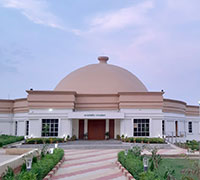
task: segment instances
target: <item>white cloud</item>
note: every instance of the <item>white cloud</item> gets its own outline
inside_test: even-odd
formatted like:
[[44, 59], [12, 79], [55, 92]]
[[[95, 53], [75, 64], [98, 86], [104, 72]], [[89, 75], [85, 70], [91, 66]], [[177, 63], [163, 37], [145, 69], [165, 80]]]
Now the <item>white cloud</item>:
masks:
[[40, 24], [54, 28], [60, 29], [64, 30], [65, 29], [61, 24], [59, 19], [53, 14], [48, 10], [48, 3], [47, 5], [46, 1], [36, 0], [1, 0], [0, 3], [3, 7], [7, 8], [11, 8], [19, 10], [19, 11], [31, 21], [37, 24]]
[[108, 32], [113, 30], [120, 29], [127, 27], [131, 25], [141, 25], [145, 23], [146, 21], [146, 16], [144, 16], [148, 11], [148, 10], [153, 8], [153, 1], [144, 1], [144, 2], [137, 4], [127, 8], [123, 8], [116, 11], [107, 13], [102, 15], [100, 15], [92, 19], [90, 24], [90, 28], [89, 32], [100, 32], [98, 31], [104, 32]]

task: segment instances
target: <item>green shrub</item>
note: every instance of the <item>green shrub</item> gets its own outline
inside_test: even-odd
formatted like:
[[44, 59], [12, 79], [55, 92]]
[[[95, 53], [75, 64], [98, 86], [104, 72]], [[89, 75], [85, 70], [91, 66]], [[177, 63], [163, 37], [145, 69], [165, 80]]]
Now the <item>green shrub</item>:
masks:
[[139, 157], [135, 156], [136, 155], [131, 152], [133, 151], [128, 151], [127, 157], [124, 152], [125, 151], [122, 151], [118, 153], [118, 161], [131, 173], [134, 177], [134, 178], [138, 179], [139, 177], [139, 175], [142, 171], [143, 173], [143, 163], [140, 157], [139, 155]]
[[132, 155], [136, 157], [140, 157], [141, 155], [142, 149], [141, 148], [136, 146], [137, 147], [134, 147], [130, 150], [129, 150], [132, 154]]
[[198, 152], [199, 148], [199, 144], [200, 142], [196, 141], [197, 140], [193, 140], [191, 141], [187, 140], [186, 143], [176, 143], [176, 145], [182, 148], [188, 148], [192, 150], [197, 150]]
[[159, 179], [156, 173], [151, 171], [147, 171], [149, 172], [143, 172], [139, 174], [139, 180], [159, 180]]
[[130, 137], [129, 140], [129, 142], [134, 142], [134, 138], [132, 137]]
[[71, 138], [72, 141], [76, 140], [76, 138], [77, 140], [76, 135], [73, 135]]
[[10, 144], [15, 142], [24, 140], [24, 137], [22, 136], [18, 136], [4, 135], [0, 135], [0, 147], [1, 147], [5, 145]]
[[[141, 142], [146, 143], [150, 143], [154, 144], [158, 143], [161, 144], [165, 143], [164, 139], [160, 138], [151, 138], [137, 137], [128, 137], [130, 138], [125, 138], [125, 142], [134, 142], [135, 141], [137, 143], [143, 143]], [[123, 136], [122, 139], [123, 141]]]
[[191, 149], [194, 150], [199, 150], [199, 142], [194, 140], [190, 141], [186, 141], [186, 146]]
[[21, 172], [16, 176], [15, 177], [13, 171], [10, 167], [7, 171], [2, 180], [42, 180], [55, 166], [62, 158], [64, 155], [64, 150], [60, 149], [55, 149], [53, 154], [46, 154], [41, 160], [37, 160], [37, 158], [33, 158], [33, 162], [32, 167], [30, 171], [26, 171], [26, 167], [25, 162], [22, 166]]
[[121, 138], [119, 134], [118, 133], [116, 137], [118, 141], [119, 140], [121, 139]]
[[14, 178], [14, 173], [12, 169], [13, 168], [8, 167], [8, 169], [7, 169], [5, 174], [2, 178], [2, 180], [13, 180]]
[[123, 166], [125, 163], [125, 158], [124, 151], [120, 151], [118, 154], [118, 160]]
[[27, 171], [26, 170], [26, 163], [23, 163], [21, 167], [21, 172]]
[[133, 175], [135, 179], [138, 179], [139, 178], [139, 174], [143, 172], [143, 163], [139, 158], [135, 158], [127, 157], [127, 159], [125, 161], [125, 165], [124, 167]]
[[45, 144], [54, 143], [58, 143], [56, 142], [60, 143], [63, 142], [63, 138], [29, 138], [31, 139], [26, 139], [26, 144], [36, 144], [34, 143], [39, 144], [44, 144], [47, 143]]
[[36, 177], [37, 180], [41, 180], [47, 175], [49, 171], [51, 171], [57, 163], [61, 160], [64, 155], [64, 151], [61, 149], [55, 149], [53, 154], [46, 154], [43, 158], [32, 165], [32, 169], [30, 171], [26, 172], [22, 172], [22, 174], [20, 173], [21, 175], [18, 176], [22, 177], [20, 178], [25, 180], [26, 177]]
[[15, 177], [15, 180], [37, 180], [37, 175], [31, 172], [27, 173], [28, 172], [23, 172], [21, 173]]

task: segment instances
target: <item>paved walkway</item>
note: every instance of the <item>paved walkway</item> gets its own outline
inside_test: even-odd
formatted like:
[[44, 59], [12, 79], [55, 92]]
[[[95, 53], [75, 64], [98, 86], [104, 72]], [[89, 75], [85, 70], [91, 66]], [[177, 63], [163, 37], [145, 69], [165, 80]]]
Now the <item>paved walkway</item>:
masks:
[[[184, 149], [176, 146], [172, 144], [171, 145], [171, 149], [158, 149], [158, 152], [157, 153], [164, 156], [177, 156], [184, 155], [195, 156], [199, 156], [199, 151], [190, 152], [189, 153], [187, 149]], [[144, 154], [151, 155], [151, 151], [150, 151], [146, 149], [141, 153]]]
[[118, 168], [115, 163], [117, 159], [117, 154], [120, 150], [113, 149], [105, 150], [107, 149], [102, 150], [98, 149], [98, 150], [91, 149], [93, 150], [65, 150], [65, 161], [53, 177], [52, 179], [55, 180], [57, 179], [62, 180], [126, 180], [126, 178]]
[[19, 156], [20, 155], [7, 155], [4, 149], [0, 149], [0, 165], [4, 163], [4, 162]]

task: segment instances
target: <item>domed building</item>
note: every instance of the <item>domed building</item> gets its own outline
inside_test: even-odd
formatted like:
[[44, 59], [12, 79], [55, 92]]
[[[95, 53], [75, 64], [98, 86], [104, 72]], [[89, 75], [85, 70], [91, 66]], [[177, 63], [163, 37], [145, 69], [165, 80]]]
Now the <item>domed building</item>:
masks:
[[11, 100], [0, 100], [0, 132], [4, 134], [23, 135], [31, 137], [42, 137], [46, 136], [55, 137], [71, 136], [75, 135], [79, 139], [85, 139], [86, 136], [89, 140], [101, 140], [105, 139], [105, 135], [109, 135], [109, 139], [114, 139], [119, 135], [123, 135], [129, 137], [161, 137], [166, 136], [179, 138], [184, 141], [200, 138], [200, 123], [199, 110], [198, 106], [194, 106], [188, 105], [184, 102], [170, 99], [163, 99], [164, 91], [152, 92], [148, 91], [144, 84], [133, 74], [125, 69], [107, 63], [109, 58], [105, 56], [98, 57], [99, 63], [86, 66], [74, 71], [62, 79], [58, 84], [53, 91], [47, 91], [27, 90], [28, 95], [27, 98]]

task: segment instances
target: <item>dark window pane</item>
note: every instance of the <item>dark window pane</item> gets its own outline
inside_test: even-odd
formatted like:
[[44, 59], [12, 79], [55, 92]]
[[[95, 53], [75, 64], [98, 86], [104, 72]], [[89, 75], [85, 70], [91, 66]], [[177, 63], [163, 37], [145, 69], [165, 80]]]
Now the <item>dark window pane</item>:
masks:
[[144, 119], [142, 119], [142, 123], [146, 123], [146, 120]]
[[142, 136], [145, 136], [145, 133], [143, 131]]
[[134, 125], [133, 123], [134, 128], [133, 126], [134, 134], [133, 132], [134, 136], [149, 136], [149, 119], [134, 119]]

